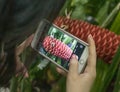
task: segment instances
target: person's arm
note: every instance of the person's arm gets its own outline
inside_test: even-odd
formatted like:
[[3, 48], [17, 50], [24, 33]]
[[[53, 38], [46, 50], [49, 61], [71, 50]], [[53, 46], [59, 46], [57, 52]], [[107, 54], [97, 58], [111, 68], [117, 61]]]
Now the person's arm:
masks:
[[70, 61], [70, 67], [67, 77], [66, 89], [67, 91], [65, 92], [90, 92], [91, 88], [96, 77], [96, 50], [94, 41], [91, 35], [88, 36], [89, 50], [89, 55], [87, 65], [83, 73], [79, 74], [78, 73], [78, 61], [76, 56], [74, 54], [72, 57]]

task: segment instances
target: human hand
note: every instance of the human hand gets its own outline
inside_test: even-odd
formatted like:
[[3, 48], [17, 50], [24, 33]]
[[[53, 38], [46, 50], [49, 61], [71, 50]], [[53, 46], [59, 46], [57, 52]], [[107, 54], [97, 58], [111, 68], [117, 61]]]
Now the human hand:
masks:
[[72, 57], [70, 61], [70, 65], [69, 70], [67, 77], [66, 88], [67, 91], [65, 92], [90, 92], [92, 86], [96, 76], [96, 50], [94, 41], [91, 35], [88, 36], [89, 50], [89, 55], [87, 65], [83, 73], [79, 74], [78, 73], [78, 61], [76, 56], [74, 54]]
[[16, 47], [15, 52], [15, 56], [16, 66], [15, 71], [16, 77], [20, 75], [21, 75], [25, 78], [27, 78], [29, 76], [28, 73], [27, 69], [23, 63], [20, 58], [20, 54], [29, 46], [34, 36], [34, 34], [33, 34], [29, 37], [23, 42], [18, 46]]

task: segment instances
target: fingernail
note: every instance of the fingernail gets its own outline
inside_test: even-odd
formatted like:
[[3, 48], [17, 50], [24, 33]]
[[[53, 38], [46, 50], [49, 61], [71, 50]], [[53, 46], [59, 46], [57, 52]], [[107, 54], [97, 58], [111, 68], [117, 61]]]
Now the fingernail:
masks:
[[89, 33], [88, 38], [92, 38], [92, 35], [90, 34]]
[[24, 78], [28, 78], [29, 76], [29, 75], [26, 71], [24, 75], [23, 74]]
[[78, 56], [76, 55], [75, 55], [77, 60], [78, 60]]
[[73, 53], [72, 58], [73, 58], [78, 60], [78, 56], [74, 54]]

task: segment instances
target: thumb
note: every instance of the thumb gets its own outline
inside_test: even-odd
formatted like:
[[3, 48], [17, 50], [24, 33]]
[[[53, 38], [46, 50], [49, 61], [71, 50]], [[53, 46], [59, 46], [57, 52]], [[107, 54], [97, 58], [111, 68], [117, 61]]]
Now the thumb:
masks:
[[69, 73], [74, 74], [78, 74], [78, 57], [74, 54], [73, 54], [70, 61]]

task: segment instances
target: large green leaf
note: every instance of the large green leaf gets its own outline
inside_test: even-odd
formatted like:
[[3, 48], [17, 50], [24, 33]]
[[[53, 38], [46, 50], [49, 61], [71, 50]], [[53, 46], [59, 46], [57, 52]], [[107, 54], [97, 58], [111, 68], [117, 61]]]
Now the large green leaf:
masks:
[[72, 13], [71, 17], [77, 19], [85, 19], [85, 9], [83, 5], [78, 5], [74, 10]]
[[92, 88], [91, 92], [106, 92], [108, 87], [111, 82], [111, 81], [113, 78], [116, 72], [116, 70], [117, 70], [120, 63], [120, 55], [119, 57], [120, 53], [120, 46], [115, 56], [112, 61], [112, 64], [110, 65], [104, 63], [103, 61], [99, 60], [98, 59], [97, 66], [97, 76], [94, 84]]
[[112, 61], [112, 64], [111, 64], [109, 69], [106, 73], [106, 77], [104, 81], [104, 85], [103, 83], [101, 90], [100, 88], [101, 91], [99, 92], [106, 92], [106, 90], [112, 79], [116, 72], [116, 70], [117, 70], [120, 63], [120, 46], [115, 56]]
[[108, 11], [110, 2], [108, 1], [106, 2], [105, 3], [100, 9], [98, 13], [96, 18], [100, 26], [102, 24], [105, 19], [106, 19], [108, 15]]
[[18, 78], [14, 77], [11, 79], [10, 92], [17, 92], [18, 82]]
[[120, 65], [119, 67], [117, 77], [114, 88], [114, 91], [112, 92], [120, 92]]
[[98, 91], [101, 90], [101, 88], [104, 83], [105, 77], [106, 79], [106, 74], [109, 68], [109, 65], [101, 60], [99, 58], [97, 61], [97, 66], [96, 64], [97, 72], [96, 70], [97, 74], [96, 79], [92, 88], [91, 92], [100, 92], [102, 91]]
[[[111, 20], [114, 24], [114, 19], [116, 15], [117, 15], [119, 11], [120, 4], [119, 2], [116, 6], [110, 13], [101, 25], [103, 27], [107, 27], [110, 23], [111, 25]], [[116, 24], [116, 26], [117, 26], [117, 25]], [[114, 28], [114, 30], [115, 30], [115, 29]]]
[[111, 28], [111, 30], [118, 34], [120, 34], [120, 12], [119, 12], [116, 18], [115, 19], [115, 20], [112, 25]]

